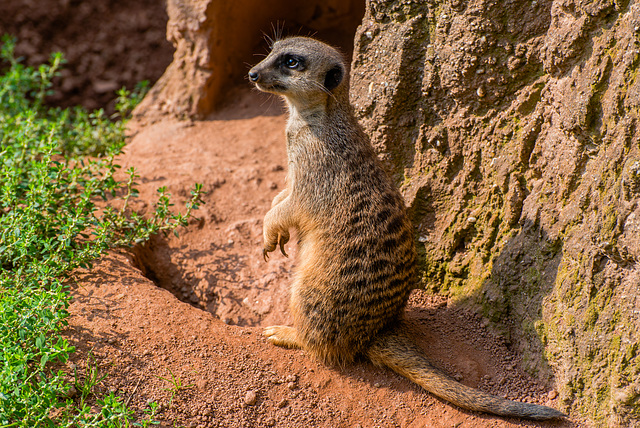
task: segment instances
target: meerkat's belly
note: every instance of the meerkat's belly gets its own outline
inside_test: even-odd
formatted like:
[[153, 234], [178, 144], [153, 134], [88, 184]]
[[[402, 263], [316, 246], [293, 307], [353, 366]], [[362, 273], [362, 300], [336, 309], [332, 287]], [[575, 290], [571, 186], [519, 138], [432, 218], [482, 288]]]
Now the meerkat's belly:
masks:
[[[324, 231], [315, 231], [304, 238], [300, 245], [300, 264], [292, 289], [292, 315], [301, 340], [307, 348], [326, 360], [340, 360], [344, 357], [349, 359], [366, 348], [372, 338], [385, 328], [396, 321], [405, 306], [408, 294], [413, 285], [414, 269], [414, 252], [412, 242], [407, 243], [399, 239], [404, 234], [396, 233], [395, 240], [381, 237], [377, 229], [369, 227], [368, 232], [346, 233], [350, 229], [334, 224], [332, 228]], [[331, 356], [337, 352], [339, 357]]]

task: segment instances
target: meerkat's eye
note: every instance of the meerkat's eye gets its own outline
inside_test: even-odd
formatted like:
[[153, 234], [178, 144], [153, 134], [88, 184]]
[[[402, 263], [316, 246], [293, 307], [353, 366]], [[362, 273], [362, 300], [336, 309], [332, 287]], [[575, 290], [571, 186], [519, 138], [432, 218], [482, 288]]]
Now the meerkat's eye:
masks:
[[287, 68], [294, 69], [299, 68], [297, 67], [301, 64], [300, 63], [296, 58], [292, 57], [288, 57], [286, 58], [285, 59], [284, 64]]
[[279, 60], [280, 67], [292, 70], [301, 71], [305, 70], [305, 58], [304, 56], [288, 53], [281, 56]]

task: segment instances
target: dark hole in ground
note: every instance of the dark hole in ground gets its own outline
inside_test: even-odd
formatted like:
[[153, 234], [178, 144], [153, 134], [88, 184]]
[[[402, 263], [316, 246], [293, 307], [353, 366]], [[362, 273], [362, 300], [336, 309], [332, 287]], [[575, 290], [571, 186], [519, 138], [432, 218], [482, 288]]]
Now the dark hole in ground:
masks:
[[[180, 269], [176, 264], [172, 262], [171, 257], [173, 251], [168, 245], [165, 237], [159, 235], [155, 235], [146, 243], [142, 245], [138, 245], [133, 248], [134, 262], [135, 266], [142, 272], [144, 276], [158, 286], [167, 290], [173, 294], [180, 300], [201, 309], [206, 309], [207, 298], [202, 296], [197, 296], [190, 284], [190, 276], [187, 272]], [[210, 296], [215, 298], [215, 295]]]

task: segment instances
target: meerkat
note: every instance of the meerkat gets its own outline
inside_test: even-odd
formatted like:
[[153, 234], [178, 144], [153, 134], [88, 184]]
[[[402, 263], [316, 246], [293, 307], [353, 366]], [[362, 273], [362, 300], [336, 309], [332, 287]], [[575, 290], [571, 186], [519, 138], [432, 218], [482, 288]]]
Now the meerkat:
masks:
[[291, 37], [274, 42], [269, 55], [249, 71], [248, 78], [259, 90], [283, 96], [290, 114], [286, 126], [288, 169], [286, 188], [274, 198], [271, 209], [265, 215], [263, 228], [264, 258], [279, 247], [283, 255], [292, 229], [297, 231], [299, 243], [298, 266], [291, 286], [290, 309], [294, 326], [268, 326], [263, 332], [270, 343], [287, 348], [302, 348], [328, 365], [346, 365], [358, 357], [366, 357], [376, 365], [386, 366], [416, 383], [431, 393], [462, 408], [499, 415], [541, 420], [565, 417], [563, 413], [545, 406], [509, 401], [461, 384], [433, 366], [411, 339], [401, 317], [417, 278], [416, 253], [412, 226], [407, 214], [404, 199], [384, 170], [367, 136], [358, 123], [348, 99], [348, 77], [344, 59], [339, 51], [317, 40], [304, 37]]

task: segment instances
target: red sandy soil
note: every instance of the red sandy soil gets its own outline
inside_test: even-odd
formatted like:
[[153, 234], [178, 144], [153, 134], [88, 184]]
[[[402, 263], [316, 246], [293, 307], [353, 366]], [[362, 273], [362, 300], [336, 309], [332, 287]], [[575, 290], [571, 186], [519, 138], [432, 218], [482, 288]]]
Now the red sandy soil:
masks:
[[[204, 183], [206, 202], [188, 228], [181, 230], [179, 236], [158, 237], [134, 251], [115, 251], [97, 262], [92, 270], [79, 272], [72, 286], [73, 300], [67, 336], [78, 349], [67, 366], [84, 374], [89, 350], [105, 379], [97, 386], [100, 391], [117, 391], [139, 415], [151, 400], [160, 403], [161, 411], [156, 417], [163, 427], [469, 427], [578, 427], [576, 422], [533, 423], [464, 411], [431, 396], [412, 383], [386, 369], [362, 361], [344, 368], [326, 367], [301, 351], [273, 347], [261, 335], [262, 326], [290, 322], [287, 304], [291, 270], [295, 264], [295, 244], [289, 244], [289, 258], [274, 253], [268, 262], [263, 261], [261, 242], [262, 219], [272, 199], [283, 187], [287, 168], [283, 128], [286, 120], [278, 101], [244, 90], [238, 92], [237, 101], [206, 121], [162, 121], [152, 124], [132, 124], [134, 135], [119, 163], [125, 168], [135, 166], [141, 177], [139, 209], [149, 210], [158, 186], [167, 186], [177, 201], [185, 201], [194, 182]], [[508, 398], [560, 407], [555, 393], [519, 369], [521, 357], [510, 350], [503, 340], [488, 333], [480, 317], [440, 298], [415, 290], [406, 315], [415, 329], [415, 338], [434, 363], [464, 383]], [[183, 383], [172, 391], [171, 375]]]
[[54, 79], [55, 92], [47, 99], [50, 104], [62, 107], [81, 105], [88, 109], [104, 108], [108, 114], [113, 113], [116, 98], [115, 91], [123, 86], [132, 89], [142, 80], [147, 80], [152, 84], [160, 77], [172, 59], [173, 47], [165, 37], [168, 16], [162, 0], [103, 0], [93, 1], [71, 0], [2, 0], [0, 4], [0, 35], [9, 34], [17, 39], [15, 54], [23, 58], [25, 64], [36, 67], [48, 60], [51, 53], [61, 51], [64, 55], [65, 63], [59, 77]]

